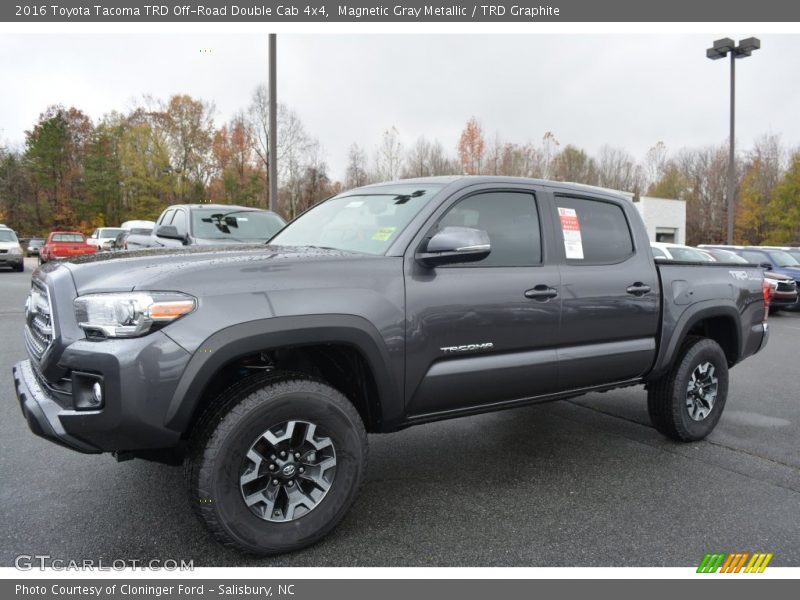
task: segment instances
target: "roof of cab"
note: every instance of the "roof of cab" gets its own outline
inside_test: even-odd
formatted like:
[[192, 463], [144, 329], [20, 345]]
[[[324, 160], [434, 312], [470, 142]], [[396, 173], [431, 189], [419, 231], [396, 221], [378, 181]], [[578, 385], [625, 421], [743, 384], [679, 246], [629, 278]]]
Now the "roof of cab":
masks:
[[620, 199], [629, 200], [625, 192], [585, 184], [519, 177], [503, 176], [469, 175], [455, 175], [451, 176], [437, 176], [406, 179], [371, 184], [342, 192], [346, 194], [351, 193], [357, 190], [366, 190], [389, 186], [424, 184], [439, 184], [461, 188], [471, 185], [490, 184], [523, 184], [568, 191], [576, 191], [613, 197]]

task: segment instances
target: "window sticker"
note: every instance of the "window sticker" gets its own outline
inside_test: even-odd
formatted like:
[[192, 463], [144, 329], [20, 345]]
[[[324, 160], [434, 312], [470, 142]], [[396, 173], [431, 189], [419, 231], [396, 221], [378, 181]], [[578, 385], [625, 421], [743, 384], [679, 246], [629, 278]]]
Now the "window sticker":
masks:
[[372, 240], [379, 241], [386, 241], [389, 239], [396, 229], [396, 227], [386, 227], [381, 229], [380, 229], [372, 236]]
[[566, 256], [567, 259], [584, 259], [584, 255], [579, 220], [575, 209], [558, 207], [559, 214], [563, 237]]

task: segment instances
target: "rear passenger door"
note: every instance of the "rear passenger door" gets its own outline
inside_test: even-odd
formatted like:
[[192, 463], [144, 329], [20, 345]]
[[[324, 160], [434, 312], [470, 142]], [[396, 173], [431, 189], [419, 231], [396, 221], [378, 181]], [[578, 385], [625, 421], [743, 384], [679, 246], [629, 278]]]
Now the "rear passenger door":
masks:
[[635, 240], [634, 231], [621, 201], [555, 193], [554, 200], [562, 255], [561, 282], [562, 313], [559, 346], [559, 386], [562, 391], [632, 379], [648, 371], [655, 358], [659, 318], [659, 286], [646, 239]]

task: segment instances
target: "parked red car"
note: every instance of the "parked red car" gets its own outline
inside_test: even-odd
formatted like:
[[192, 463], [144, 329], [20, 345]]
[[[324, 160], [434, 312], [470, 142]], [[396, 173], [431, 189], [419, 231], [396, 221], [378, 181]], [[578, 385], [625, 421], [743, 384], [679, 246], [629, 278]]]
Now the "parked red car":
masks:
[[96, 252], [96, 247], [87, 244], [85, 236], [79, 232], [56, 231], [50, 233], [45, 244], [41, 249], [39, 257], [39, 265], [55, 259], [69, 258], [88, 254], [92, 254]]

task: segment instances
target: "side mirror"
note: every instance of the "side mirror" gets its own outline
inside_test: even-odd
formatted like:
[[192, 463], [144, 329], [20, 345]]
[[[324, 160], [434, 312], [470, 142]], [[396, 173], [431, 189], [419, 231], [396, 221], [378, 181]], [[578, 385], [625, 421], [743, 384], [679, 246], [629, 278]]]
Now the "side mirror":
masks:
[[156, 232], [156, 236], [165, 238], [170, 239], [180, 240], [185, 242], [185, 236], [179, 234], [177, 228], [172, 225], [162, 225], [157, 228]]
[[761, 267], [767, 270], [771, 270], [773, 269], [773, 265], [771, 263], [767, 262], [762, 262], [764, 263], [760, 263], [760, 267]]
[[430, 268], [442, 265], [480, 261], [490, 254], [491, 248], [489, 236], [486, 231], [465, 227], [445, 227], [432, 236], [428, 241], [425, 250], [416, 254], [415, 258], [421, 264]]

